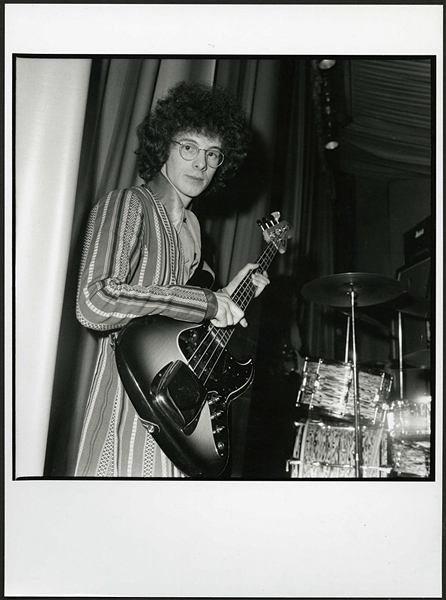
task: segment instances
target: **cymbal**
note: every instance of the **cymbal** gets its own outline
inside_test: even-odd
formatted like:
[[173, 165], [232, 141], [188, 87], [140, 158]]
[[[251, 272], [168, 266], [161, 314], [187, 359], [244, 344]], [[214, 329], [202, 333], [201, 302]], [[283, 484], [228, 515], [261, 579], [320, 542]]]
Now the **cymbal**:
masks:
[[404, 294], [399, 298], [395, 307], [397, 311], [413, 316], [418, 317], [425, 319], [429, 319], [431, 311], [430, 301], [424, 298], [420, 297], [413, 296], [409, 294]]
[[[394, 339], [394, 336], [390, 332], [389, 327], [388, 327], [382, 323], [366, 314], [363, 312], [357, 312], [356, 317], [358, 321], [362, 321], [372, 326], [376, 329], [380, 330], [384, 335], [390, 339]], [[351, 317], [352, 312], [350, 308], [345, 308], [342, 310], [340, 310], [341, 313], [349, 317]]]
[[356, 306], [367, 306], [384, 303], [399, 296], [403, 291], [402, 285], [397, 281], [382, 275], [366, 273], [340, 273], [313, 280], [306, 284], [302, 289], [302, 293], [304, 297], [314, 302], [336, 307], [347, 307], [351, 305], [351, 291], [354, 290], [356, 297]]
[[424, 349], [425, 350], [420, 350], [403, 356], [403, 361], [408, 365], [420, 368], [425, 368], [430, 369], [430, 350]]

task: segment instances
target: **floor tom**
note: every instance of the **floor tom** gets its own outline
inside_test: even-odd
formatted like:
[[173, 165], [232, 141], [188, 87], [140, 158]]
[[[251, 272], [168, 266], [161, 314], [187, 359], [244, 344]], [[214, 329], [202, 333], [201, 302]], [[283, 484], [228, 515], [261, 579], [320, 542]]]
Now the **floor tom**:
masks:
[[390, 439], [389, 444], [390, 456], [390, 460], [393, 472], [399, 477], [420, 478], [428, 478], [430, 475], [430, 443], [416, 442], [405, 440]]

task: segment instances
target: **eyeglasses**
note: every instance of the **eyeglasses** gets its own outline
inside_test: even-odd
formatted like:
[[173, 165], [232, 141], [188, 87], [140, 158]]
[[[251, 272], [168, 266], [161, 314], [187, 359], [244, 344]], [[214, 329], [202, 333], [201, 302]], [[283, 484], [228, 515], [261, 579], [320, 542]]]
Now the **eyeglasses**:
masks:
[[198, 156], [200, 150], [204, 151], [206, 158], [207, 165], [213, 168], [217, 168], [223, 163], [224, 159], [224, 154], [220, 151], [216, 149], [211, 149], [207, 150], [202, 148], [199, 148], [198, 145], [193, 142], [186, 141], [179, 142], [175, 140], [171, 140], [180, 146], [179, 151], [182, 158], [187, 161], [190, 161], [194, 159]]

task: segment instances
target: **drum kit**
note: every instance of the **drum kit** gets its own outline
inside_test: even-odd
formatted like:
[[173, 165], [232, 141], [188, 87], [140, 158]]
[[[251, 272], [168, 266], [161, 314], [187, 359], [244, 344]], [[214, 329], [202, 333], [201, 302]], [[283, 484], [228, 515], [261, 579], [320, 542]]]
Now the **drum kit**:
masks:
[[[304, 298], [316, 303], [342, 309], [348, 315], [344, 361], [306, 358], [296, 405], [305, 416], [295, 422], [296, 434], [292, 457], [287, 460], [286, 468], [293, 478], [395, 478], [430, 477], [430, 446], [431, 424], [430, 395], [411, 401], [404, 398], [404, 364], [424, 369], [430, 369], [430, 351], [424, 350], [403, 356], [401, 312], [425, 319], [429, 318], [427, 302], [406, 297], [401, 283], [385, 276], [367, 273], [341, 273], [312, 280], [302, 288]], [[396, 305], [398, 316], [398, 354], [399, 400], [390, 400], [394, 375], [358, 364], [356, 331], [359, 308], [386, 303], [401, 298], [405, 300]]]

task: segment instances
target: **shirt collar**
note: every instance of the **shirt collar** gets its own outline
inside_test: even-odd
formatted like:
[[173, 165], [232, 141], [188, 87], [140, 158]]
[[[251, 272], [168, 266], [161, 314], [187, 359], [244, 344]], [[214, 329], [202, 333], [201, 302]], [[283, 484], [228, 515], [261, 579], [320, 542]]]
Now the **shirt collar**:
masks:
[[162, 172], [158, 172], [154, 177], [147, 185], [153, 194], [155, 198], [163, 204], [171, 220], [176, 227], [179, 227], [185, 217], [185, 208], [178, 191]]

